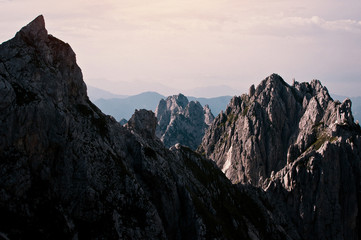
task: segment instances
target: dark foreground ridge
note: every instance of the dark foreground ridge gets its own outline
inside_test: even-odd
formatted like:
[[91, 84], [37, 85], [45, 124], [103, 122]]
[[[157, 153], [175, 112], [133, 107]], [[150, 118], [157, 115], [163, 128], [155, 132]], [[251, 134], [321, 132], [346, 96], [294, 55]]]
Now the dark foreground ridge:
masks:
[[282, 239], [299, 238], [285, 217], [273, 217], [274, 207], [268, 204], [266, 196], [260, 191], [251, 188], [237, 187], [228, 180], [213, 162], [186, 148], [178, 146], [168, 149], [154, 136], [156, 120], [151, 112], [137, 111], [127, 126], [123, 127], [112, 118], [103, 114], [88, 98], [80, 69], [76, 63], [75, 55], [69, 45], [46, 33], [44, 18], [40, 16], [18, 32], [14, 38], [0, 45], [0, 238], [7, 239]]
[[309, 83], [302, 83], [294, 82], [292, 86], [288, 85], [279, 75], [273, 74], [260, 83], [258, 87], [251, 86], [248, 94], [233, 98], [225, 111], [218, 116], [208, 130], [198, 151], [215, 161], [219, 167], [233, 183], [248, 184], [265, 189], [271, 200], [276, 204], [289, 216], [303, 239], [361, 239], [361, 188], [360, 183], [361, 165], [361, 133], [360, 126], [354, 122], [351, 110], [351, 101], [347, 99], [343, 102], [333, 101], [325, 87], [321, 85], [320, 81], [314, 80]]

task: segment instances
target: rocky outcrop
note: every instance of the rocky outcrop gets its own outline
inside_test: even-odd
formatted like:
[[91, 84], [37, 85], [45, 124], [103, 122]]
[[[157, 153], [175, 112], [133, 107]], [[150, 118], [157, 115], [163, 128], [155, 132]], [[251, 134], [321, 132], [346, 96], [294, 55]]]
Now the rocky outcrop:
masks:
[[155, 114], [158, 120], [158, 126], [155, 134], [159, 137], [166, 147], [172, 146], [178, 143], [182, 145], [187, 146], [194, 150], [198, 147], [201, 142], [204, 135], [205, 131], [215, 118], [207, 104], [203, 108], [199, 102], [195, 101], [189, 101], [184, 95], [180, 94], [179, 95], [169, 96], [166, 100], [162, 99], [159, 103], [155, 112]]
[[46, 33], [44, 18], [40, 16], [18, 32], [14, 38], [0, 45], [0, 237], [7, 239], [171, 239], [284, 239], [296, 236], [279, 221], [272, 221], [272, 206], [256, 200], [251, 190], [241, 190], [232, 184], [211, 161], [185, 147], [177, 145], [168, 150], [154, 135], [156, 120], [151, 112], [141, 110], [136, 112], [124, 128], [111, 117], [105, 115], [88, 99], [80, 68], [76, 65], [75, 55], [69, 45]]
[[155, 133], [157, 124], [157, 120], [153, 112], [148, 110], [142, 109], [140, 110], [135, 110], [135, 112], [131, 118], [129, 120], [126, 125], [129, 129], [133, 130], [140, 134], [143, 138], [155, 138]]
[[314, 80], [309, 83], [302, 83], [294, 82], [292, 86], [288, 85], [280, 76], [273, 74], [260, 83], [258, 87], [251, 86], [248, 94], [233, 98], [225, 111], [218, 116], [208, 130], [199, 149], [201, 153], [215, 161], [220, 168], [233, 183], [249, 184], [263, 188], [283, 211], [289, 215], [293, 223], [297, 226], [299, 235], [305, 239], [359, 239], [361, 235], [359, 231], [360, 225], [361, 190], [360, 186], [361, 140], [361, 133], [360, 126], [354, 122], [351, 111], [351, 103], [348, 99], [342, 103], [332, 100], [327, 90], [318, 80]]
[[209, 126], [213, 123], [214, 119], [214, 115], [213, 115], [209, 106], [210, 105], [206, 105], [203, 107], [204, 117], [204, 122], [205, 122], [207, 126]]

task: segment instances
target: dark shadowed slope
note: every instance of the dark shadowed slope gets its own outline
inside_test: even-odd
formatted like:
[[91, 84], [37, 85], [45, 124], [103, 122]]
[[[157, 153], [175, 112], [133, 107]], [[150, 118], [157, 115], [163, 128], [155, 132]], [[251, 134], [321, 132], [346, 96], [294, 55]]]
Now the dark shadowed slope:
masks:
[[137, 111], [126, 128], [104, 114], [88, 100], [80, 68], [76, 65], [75, 55], [69, 45], [46, 33], [44, 18], [40, 16], [18, 32], [14, 38], [0, 45], [0, 237], [6, 236], [10, 239], [282, 239], [288, 238], [284, 228], [271, 218], [270, 212], [258, 201], [232, 184], [211, 161], [205, 159], [187, 148], [178, 146], [168, 151], [154, 135], [155, 119], [153, 114], [144, 110]]

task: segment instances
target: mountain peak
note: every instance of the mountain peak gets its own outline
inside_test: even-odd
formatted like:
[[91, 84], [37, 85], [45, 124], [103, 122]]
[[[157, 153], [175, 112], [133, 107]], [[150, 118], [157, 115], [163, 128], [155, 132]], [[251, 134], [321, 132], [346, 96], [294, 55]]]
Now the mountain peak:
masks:
[[[2, 61], [3, 68], [8, 69], [8, 73], [15, 77], [10, 79], [10, 84], [17, 89], [16, 96], [19, 103], [36, 99], [39, 100], [47, 98], [51, 99], [56, 104], [65, 105], [72, 101], [81, 101], [83, 102], [87, 100], [86, 90], [86, 86], [82, 79], [82, 74], [80, 69], [76, 62], [76, 56], [70, 45], [48, 34], [45, 25], [44, 17], [40, 15], [18, 32], [14, 38], [0, 45], [0, 57]], [[29, 96], [37, 96], [24, 99], [24, 92]], [[41, 89], [46, 89], [42, 93]]]
[[[219, 115], [208, 129], [198, 150], [202, 154], [214, 160], [218, 166], [233, 183], [249, 184], [255, 186], [261, 187], [279, 202], [287, 202], [284, 207], [284, 212], [288, 213], [296, 224], [303, 239], [337, 238], [338, 230], [333, 230], [326, 233], [317, 226], [325, 226], [325, 219], [334, 219], [330, 229], [337, 229], [338, 225], [344, 222], [355, 222], [356, 220], [349, 209], [359, 209], [359, 203], [353, 198], [359, 190], [359, 178], [361, 170], [359, 166], [361, 160], [358, 150], [361, 145], [361, 133], [360, 126], [354, 122], [351, 110], [351, 101], [346, 99], [343, 103], [333, 101], [328, 92], [327, 88], [323, 86], [319, 80], [300, 83], [294, 82], [293, 86], [288, 85], [277, 74], [272, 74], [260, 83], [256, 90], [251, 86], [249, 95], [243, 95], [232, 99], [225, 112]], [[351, 239], [358, 229], [354, 225], [345, 223], [342, 235], [347, 239]], [[345, 193], [340, 186], [350, 186], [353, 190]], [[304, 223], [309, 223], [310, 229], [305, 233]], [[318, 215], [315, 219], [316, 210]], [[335, 204], [340, 207], [335, 208]]]
[[[245, 94], [240, 97], [232, 98], [226, 110], [224, 115], [218, 116], [208, 133], [209, 140], [213, 142], [210, 146], [207, 141], [203, 142], [203, 147], [210, 158], [217, 159], [220, 168], [223, 169], [229, 154], [226, 150], [231, 148], [233, 138], [235, 143], [240, 145], [250, 141], [252, 137], [256, 136], [252, 144], [265, 145], [255, 151], [260, 153], [255, 155], [250, 149], [242, 148], [241, 154], [233, 159], [243, 159], [248, 157], [257, 160], [253, 162], [261, 161], [261, 171], [252, 173], [238, 169], [227, 171], [227, 176], [236, 182], [246, 183], [250, 181], [256, 185], [263, 181], [259, 177], [270, 178], [272, 170], [276, 172], [283, 168], [287, 163], [294, 160], [293, 155], [288, 152], [297, 148], [297, 158], [305, 152], [317, 141], [316, 126], [324, 126], [319, 129], [318, 134], [327, 132], [328, 136], [335, 136], [338, 130], [337, 124], [347, 123], [351, 126], [354, 126], [350, 103], [343, 104], [334, 102], [330, 97], [327, 88], [323, 86], [319, 80], [300, 83], [295, 82], [293, 86], [288, 85], [278, 74], [272, 74], [261, 82], [256, 89], [250, 88], [249, 95]], [[217, 132], [223, 124], [227, 128], [222, 130], [223, 134], [212, 135], [213, 132]], [[220, 147], [216, 151], [213, 147], [213, 143]], [[227, 136], [228, 132], [232, 132], [232, 136]], [[244, 140], [239, 140], [241, 135]], [[228, 140], [219, 141], [223, 138]]]
[[269, 80], [280, 81], [284, 81], [282, 77], [279, 75], [275, 73], [271, 74], [268, 78]]
[[284, 84], [282, 85], [286, 84], [286, 83], [283, 78], [279, 75], [275, 73], [273, 73], [264, 80], [267, 84]]
[[202, 106], [198, 101], [189, 101], [182, 93], [177, 95], [170, 96], [165, 100], [161, 99], [155, 112], [158, 122], [158, 126], [156, 132], [156, 134], [163, 142], [167, 148], [177, 143], [190, 147], [192, 149], [196, 149], [201, 142], [203, 136], [205, 131], [214, 119], [214, 117], [208, 106], [204, 108]]
[[18, 33], [17, 35], [19, 34], [24, 37], [28, 38], [30, 40], [35, 41], [44, 40], [47, 38], [48, 34], [48, 33], [45, 27], [45, 21], [43, 15], [40, 15], [37, 17], [27, 25], [22, 28]]
[[133, 129], [141, 135], [142, 137], [147, 138], [154, 138], [155, 136], [155, 132], [157, 124], [157, 120], [153, 112], [148, 110], [142, 109], [138, 110], [135, 110], [135, 112], [129, 120], [127, 124], [127, 126], [131, 129]]
[[172, 100], [170, 101], [176, 103], [176, 105], [181, 106], [179, 107], [185, 108], [189, 102], [187, 98], [183, 94], [179, 93], [178, 95], [171, 96], [168, 98]]

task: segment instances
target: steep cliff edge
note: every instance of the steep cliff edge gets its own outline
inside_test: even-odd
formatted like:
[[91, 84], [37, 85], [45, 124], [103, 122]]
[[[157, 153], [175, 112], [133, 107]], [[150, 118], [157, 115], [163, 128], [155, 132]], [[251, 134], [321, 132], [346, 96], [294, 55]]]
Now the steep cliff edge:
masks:
[[0, 45], [0, 237], [12, 239], [219, 239], [289, 239], [288, 232], [297, 239], [297, 235], [283, 228], [282, 222], [272, 220], [272, 216], [263, 203], [254, 199], [250, 191], [241, 191], [229, 181], [213, 163], [187, 148], [176, 146], [169, 150], [154, 136], [156, 120], [151, 112], [137, 111], [124, 128], [112, 118], [103, 114], [87, 97], [81, 71], [76, 62], [75, 55], [69, 45], [46, 33], [44, 18], [40, 16], [18, 32], [14, 38]]
[[196, 101], [188, 101], [187, 97], [181, 94], [178, 95], [170, 96], [165, 99], [160, 101], [155, 112], [155, 114], [158, 120], [158, 126], [155, 134], [159, 137], [166, 147], [170, 147], [178, 143], [185, 146], [189, 147], [195, 151], [201, 142], [205, 132], [214, 119], [214, 117], [211, 111], [206, 104], [203, 108], [200, 103]]
[[361, 146], [361, 133], [360, 126], [354, 123], [351, 111], [351, 103], [348, 99], [342, 103], [332, 100], [327, 90], [318, 80], [314, 80], [309, 83], [302, 83], [294, 82], [292, 86], [288, 85], [280, 76], [273, 74], [260, 83], [258, 87], [251, 86], [248, 94], [233, 98], [226, 110], [218, 116], [208, 130], [198, 151], [215, 161], [220, 168], [233, 183], [249, 184], [263, 188], [271, 197], [291, 218], [301, 236], [305, 239], [359, 239], [361, 196], [360, 180]]

